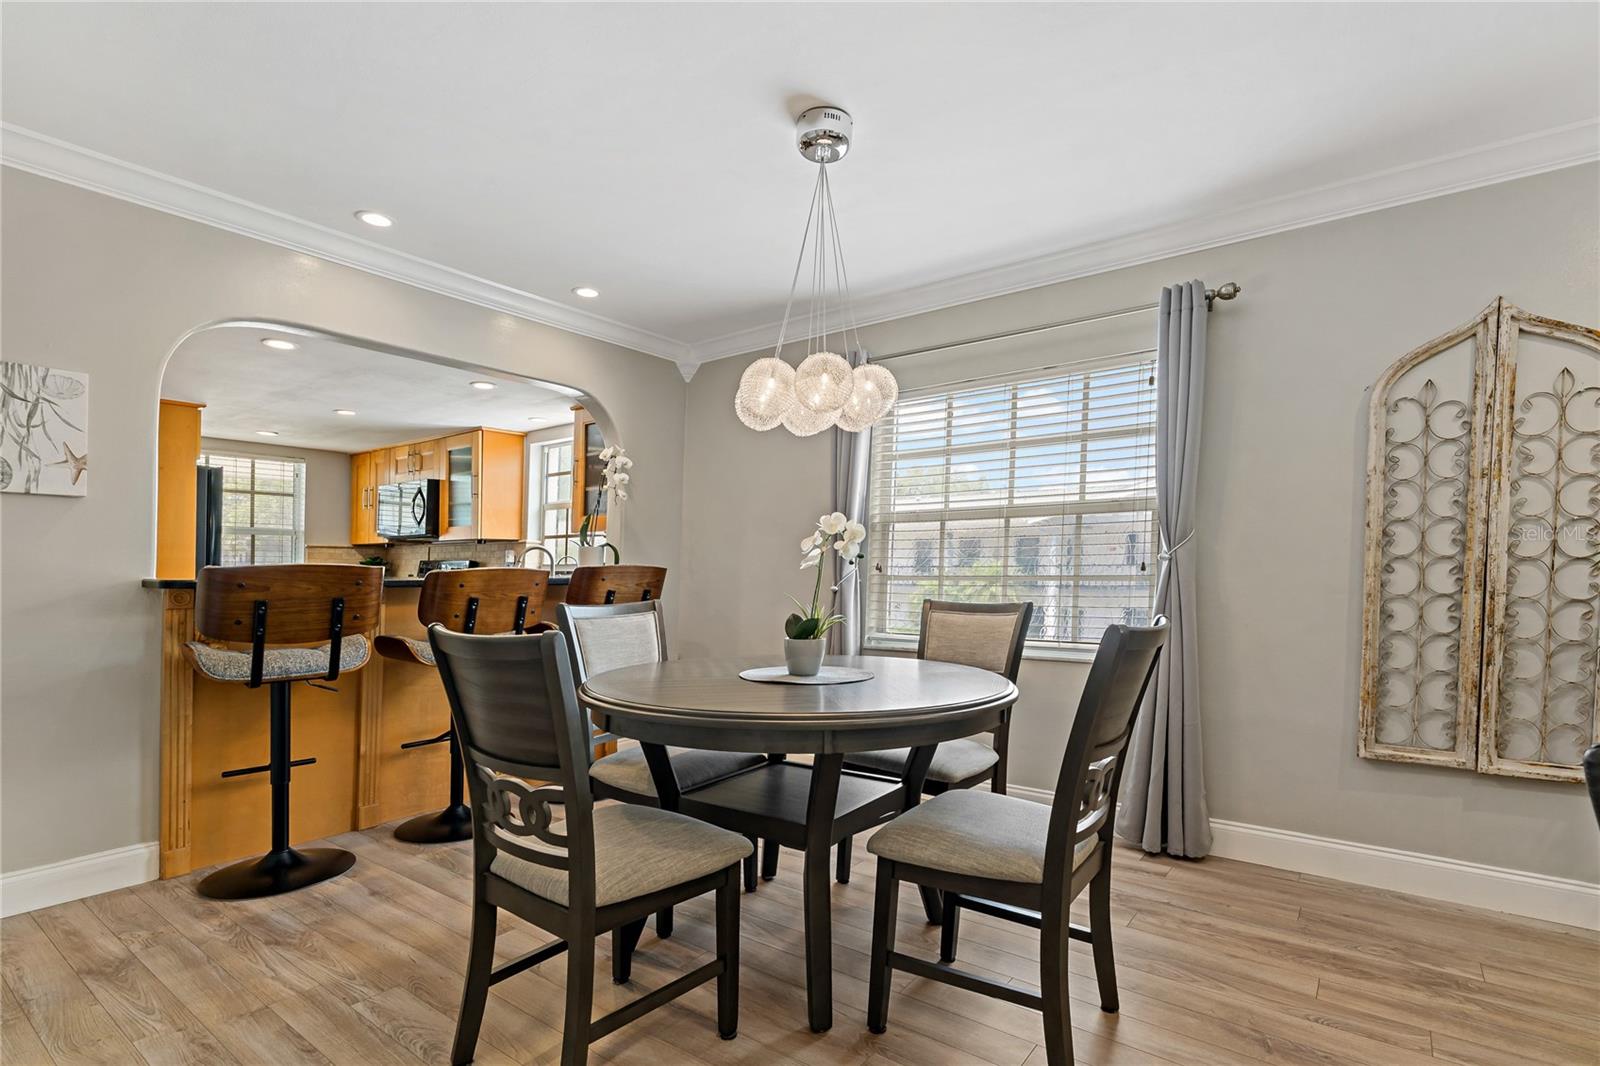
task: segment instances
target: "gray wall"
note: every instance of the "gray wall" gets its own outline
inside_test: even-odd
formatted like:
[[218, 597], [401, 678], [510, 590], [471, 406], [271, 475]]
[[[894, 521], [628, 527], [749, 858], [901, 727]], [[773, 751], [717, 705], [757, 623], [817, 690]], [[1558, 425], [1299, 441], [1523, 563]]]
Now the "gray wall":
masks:
[[[1593, 818], [1582, 788], [1367, 761], [1356, 758], [1365, 390], [1387, 364], [1411, 348], [1475, 315], [1498, 294], [1544, 315], [1591, 325], [1600, 323], [1600, 167], [1588, 165], [874, 326], [862, 331], [870, 349], [885, 353], [1151, 302], [1162, 284], [1194, 278], [1242, 283], [1243, 299], [1219, 307], [1212, 326], [1196, 551], [1202, 592], [1201, 679], [1207, 782], [1213, 817], [1591, 881], [1600, 869]], [[794, 547], [829, 501], [827, 435], [809, 440], [746, 431], [731, 414], [731, 399], [747, 358], [702, 366], [689, 388], [685, 469], [684, 579], [703, 593], [685, 603], [674, 645], [686, 655], [716, 650], [775, 654], [789, 594], [803, 591]], [[1081, 664], [1027, 661], [1013, 733], [1013, 781], [1026, 786], [1051, 788], [1085, 669]]]
[[302, 459], [306, 464], [305, 539], [307, 546], [348, 546], [350, 542], [350, 458], [348, 454], [322, 450], [202, 437], [202, 449], [227, 454]]
[[86, 499], [0, 495], [0, 833], [5, 841], [0, 870], [10, 871], [157, 839], [159, 595], [137, 584], [153, 570], [157, 407], [163, 366], [176, 344], [195, 327], [236, 318], [277, 319], [564, 383], [594, 394], [597, 418], [636, 455], [634, 489], [623, 513], [629, 559], [678, 567], [684, 384], [674, 364], [4, 167], [0, 172], [0, 286], [5, 294], [0, 339], [6, 357], [89, 373], [91, 486]]

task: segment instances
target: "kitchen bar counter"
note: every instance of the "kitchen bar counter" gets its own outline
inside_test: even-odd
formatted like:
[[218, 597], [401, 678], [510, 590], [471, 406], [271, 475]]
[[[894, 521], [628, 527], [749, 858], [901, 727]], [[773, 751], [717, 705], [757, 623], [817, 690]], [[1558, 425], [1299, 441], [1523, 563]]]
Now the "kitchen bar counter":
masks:
[[[196, 586], [195, 579], [169, 579], [147, 578], [140, 581], [142, 587], [156, 589], [182, 589], [193, 590]], [[385, 577], [384, 588], [420, 588], [425, 580], [421, 577]], [[570, 574], [551, 574], [546, 582], [550, 586], [564, 586], [570, 584]]]
[[[404, 748], [405, 743], [441, 735], [449, 725], [449, 709], [436, 668], [374, 655], [360, 669], [344, 673], [333, 684], [297, 685], [294, 698], [293, 757], [317, 761], [295, 767], [290, 819], [291, 843], [297, 844], [442, 808], [448, 799], [448, 744]], [[160, 591], [162, 677], [161, 688], [160, 873], [163, 878], [260, 853], [264, 848], [270, 785], [264, 772], [223, 778], [223, 772], [266, 763], [269, 745], [267, 690], [212, 681], [196, 673], [184, 653], [184, 644], [195, 639], [195, 580], [145, 579], [141, 585]], [[378, 632], [425, 639], [417, 614], [422, 578], [386, 578]], [[570, 581], [553, 576], [537, 620], [553, 621]]]

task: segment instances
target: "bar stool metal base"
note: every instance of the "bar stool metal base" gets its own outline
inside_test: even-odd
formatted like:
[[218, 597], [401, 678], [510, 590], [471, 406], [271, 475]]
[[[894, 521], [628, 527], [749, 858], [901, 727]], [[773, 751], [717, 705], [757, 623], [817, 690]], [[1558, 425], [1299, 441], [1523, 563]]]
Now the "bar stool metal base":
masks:
[[438, 812], [414, 817], [395, 828], [394, 837], [402, 841], [419, 844], [431, 844], [471, 840], [473, 835], [471, 810], [463, 804], [456, 804]]
[[197, 890], [200, 895], [218, 900], [237, 900], [267, 897], [296, 890], [337, 876], [352, 868], [356, 857], [346, 850], [334, 848], [316, 848], [301, 850], [287, 848], [264, 855], [258, 859], [242, 861], [214, 872], [198, 883]]

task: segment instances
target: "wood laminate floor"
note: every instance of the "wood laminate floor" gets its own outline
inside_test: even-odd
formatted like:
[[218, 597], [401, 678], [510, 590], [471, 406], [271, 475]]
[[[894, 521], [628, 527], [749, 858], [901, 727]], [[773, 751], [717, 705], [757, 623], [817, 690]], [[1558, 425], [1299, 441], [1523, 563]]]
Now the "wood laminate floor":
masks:
[[[1074, 1045], [1080, 1062], [1090, 1064], [1461, 1064], [1491, 1066], [1600, 1063], [1600, 939], [1592, 933], [1220, 859], [1194, 863], [1152, 858], [1120, 846], [1115, 857], [1113, 914], [1122, 1010], [1114, 1016], [1099, 1012], [1088, 946], [1072, 945]], [[142, 885], [0, 922], [4, 1066], [80, 1063], [445, 1063], [460, 991], [468, 925], [469, 845], [425, 848], [401, 843], [379, 828], [334, 839], [360, 856], [351, 873], [313, 888], [271, 900], [222, 904], [197, 897], [192, 877]], [[742, 1015], [739, 1039], [725, 1043], [715, 1036], [713, 987], [706, 986], [595, 1044], [594, 1061], [642, 1064], [856, 1064], [1044, 1066], [1040, 1018], [1026, 1009], [897, 974], [888, 1034], [874, 1037], [864, 1029], [873, 863], [858, 841], [852, 884], [833, 888], [835, 1026], [819, 1037], [805, 1027], [798, 854], [786, 852], [780, 878], [743, 897]], [[549, 1062], [558, 1055], [564, 965], [561, 957], [493, 988], [477, 1061], [491, 1064]], [[706, 959], [712, 945], [712, 906], [709, 896], [679, 909], [676, 934], [666, 942], [645, 931], [630, 986], [612, 986], [605, 958], [597, 962], [597, 1014]], [[964, 917], [961, 964], [1021, 985], [1036, 983], [1037, 933], [971, 914]], [[900, 949], [933, 957], [937, 939], [908, 888], [901, 908]], [[505, 959], [532, 949], [547, 937], [506, 915], [498, 947]]]

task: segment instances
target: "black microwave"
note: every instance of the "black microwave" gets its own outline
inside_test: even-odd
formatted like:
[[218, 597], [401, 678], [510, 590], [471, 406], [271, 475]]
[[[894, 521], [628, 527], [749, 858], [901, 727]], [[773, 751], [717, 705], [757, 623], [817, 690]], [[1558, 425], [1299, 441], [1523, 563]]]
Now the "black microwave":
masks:
[[441, 483], [439, 479], [421, 479], [377, 486], [377, 531], [380, 536], [393, 540], [417, 540], [438, 538], [440, 530]]

